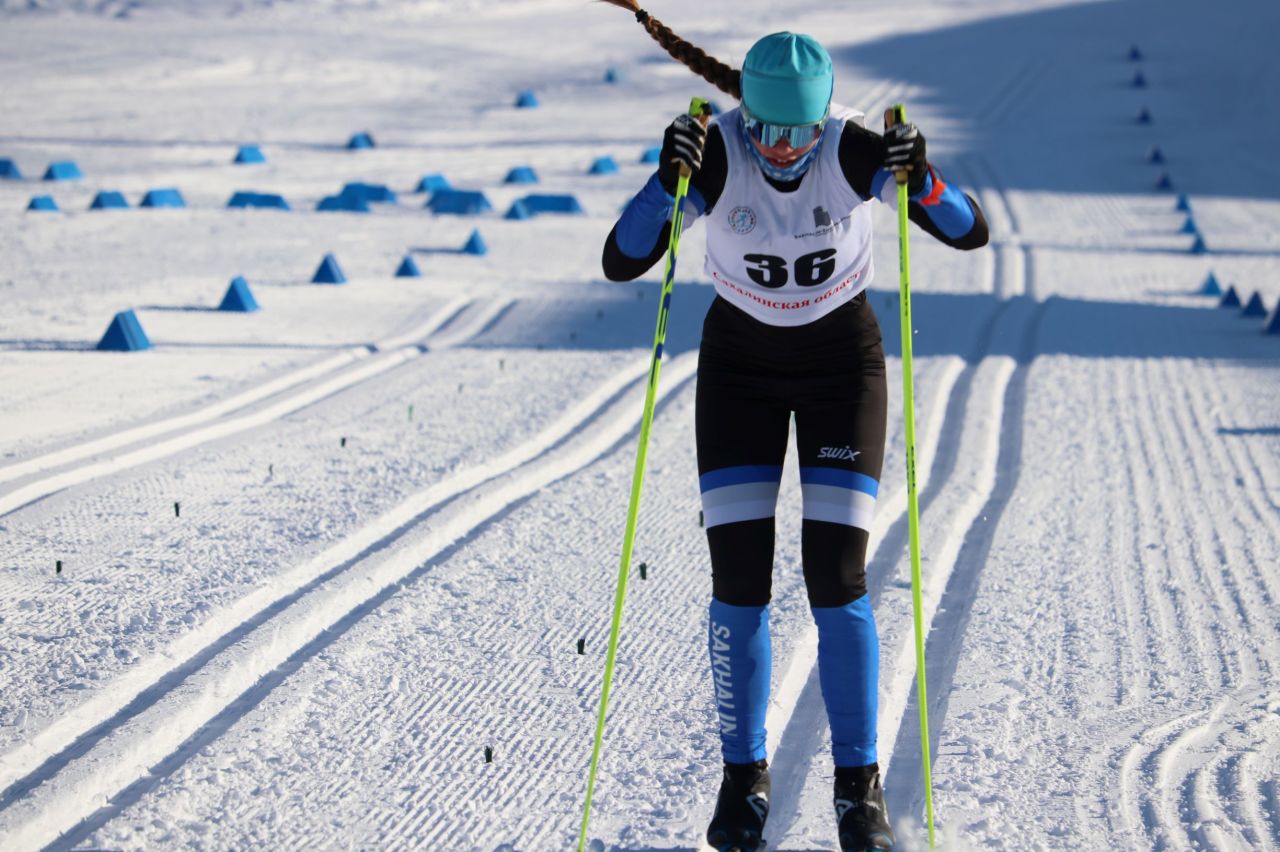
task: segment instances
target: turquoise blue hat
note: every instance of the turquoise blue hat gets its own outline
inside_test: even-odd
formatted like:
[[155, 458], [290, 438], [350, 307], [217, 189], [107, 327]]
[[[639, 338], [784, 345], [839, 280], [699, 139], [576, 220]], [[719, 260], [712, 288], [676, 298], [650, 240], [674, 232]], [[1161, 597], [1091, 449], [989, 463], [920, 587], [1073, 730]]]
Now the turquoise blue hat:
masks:
[[742, 101], [753, 116], [768, 123], [784, 125], [798, 125], [818, 122], [827, 114], [833, 89], [833, 64], [826, 50], [811, 36], [780, 31], [760, 39], [747, 53], [741, 73]]

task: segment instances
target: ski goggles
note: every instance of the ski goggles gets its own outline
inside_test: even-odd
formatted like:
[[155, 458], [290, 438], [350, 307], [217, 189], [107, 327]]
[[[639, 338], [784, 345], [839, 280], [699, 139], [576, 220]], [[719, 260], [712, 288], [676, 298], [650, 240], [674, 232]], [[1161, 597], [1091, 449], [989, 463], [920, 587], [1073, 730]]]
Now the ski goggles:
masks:
[[813, 143], [820, 135], [829, 116], [829, 107], [819, 122], [799, 125], [782, 125], [765, 122], [751, 115], [744, 103], [740, 111], [744, 127], [748, 136], [766, 148], [772, 148], [781, 140], [785, 138], [793, 149], [801, 149]]

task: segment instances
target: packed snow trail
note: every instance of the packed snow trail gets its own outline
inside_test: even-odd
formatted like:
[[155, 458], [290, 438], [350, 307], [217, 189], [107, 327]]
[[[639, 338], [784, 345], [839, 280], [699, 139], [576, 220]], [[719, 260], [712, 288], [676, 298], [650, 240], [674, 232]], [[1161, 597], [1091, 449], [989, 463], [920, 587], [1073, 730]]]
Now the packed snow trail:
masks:
[[[473, 469], [423, 492], [281, 581], [273, 593], [281, 596], [273, 601], [266, 595], [243, 599], [241, 610], [210, 621], [204, 631], [188, 634], [195, 650], [174, 655], [182, 682], [171, 689], [146, 689], [145, 702], [122, 718], [105, 720], [115, 729], [91, 744], [77, 744], [76, 752], [91, 747], [46, 777], [42, 772], [5, 804], [0, 829], [19, 846], [49, 844], [89, 814], [83, 809], [116, 797], [148, 766], [159, 764], [226, 708], [228, 704], [325, 633], [366, 609], [366, 603], [431, 562], [432, 558], [514, 502], [585, 464], [631, 431], [635, 420], [622, 409], [634, 409], [634, 393], [617, 400], [620, 390], [649, 372], [646, 362], [596, 391], [544, 432], [487, 465]], [[456, 509], [435, 518], [435, 510], [486, 482], [523, 467], [529, 466], [501, 487], [462, 499]], [[687, 356], [668, 367], [668, 388], [677, 388], [692, 375], [693, 361]], [[561, 453], [551, 452], [571, 434], [575, 440]], [[167, 671], [160, 677], [171, 684], [175, 679]], [[198, 660], [198, 668], [182, 664]], [[229, 633], [234, 645], [222, 638]], [[203, 653], [202, 641], [212, 653]]]
[[[463, 300], [454, 300], [417, 330], [366, 348], [355, 351], [269, 382], [253, 390], [186, 415], [125, 430], [0, 469], [0, 482], [92, 457], [94, 461], [24, 484], [0, 497], [0, 515], [68, 487], [164, 457], [271, 422], [433, 350], [455, 346], [485, 329], [512, 304], [508, 301], [497, 301], [473, 311], [437, 339], [431, 336], [468, 306]], [[250, 413], [205, 426], [201, 425], [268, 398], [271, 403]], [[98, 457], [107, 451], [154, 439], [173, 432], [166, 438], [105, 459]], [[336, 370], [367, 357], [371, 362], [330, 377]], [[288, 395], [274, 398], [278, 392], [288, 390]]]
[[[599, 283], [598, 249], [620, 206], [651, 172], [637, 158], [699, 86], [628, 23], [558, 0], [517, 8], [458, 1], [331, 8], [344, 25], [285, 4], [203, 6], [200, 21], [178, 0], [145, 0], [84, 15], [4, 10], [8, 73], [30, 82], [0, 96], [26, 123], [0, 140], [30, 176], [54, 158], [77, 158], [88, 176], [78, 187], [2, 180], [0, 386], [6, 390], [3, 484], [12, 489], [293, 399], [280, 417], [49, 493], [0, 517], [7, 561], [0, 568], [0, 742], [11, 781], [0, 796], [4, 846], [38, 810], [69, 831], [52, 845], [132, 848], [385, 846], [567, 848], [575, 838], [633, 449], [624, 434], [640, 408], [612, 395], [557, 442], [533, 438], [640, 362], [651, 328], [653, 282]], [[922, 497], [935, 798], [944, 838], [990, 848], [1280, 849], [1280, 701], [1273, 670], [1280, 647], [1280, 355], [1254, 325], [1191, 294], [1209, 271], [1277, 301], [1280, 174], [1267, 148], [1280, 116], [1255, 96], [1278, 80], [1265, 40], [1280, 9], [1250, 0], [1221, 15], [1188, 0], [1074, 3], [924, 2], [847, 8], [804, 2], [749, 20], [725, 0], [652, 12], [727, 60], [769, 28], [826, 33], [847, 99], [869, 114], [905, 99], [945, 174], [979, 198], [996, 236], [990, 249], [965, 256], [913, 239], [919, 417], [930, 448]], [[693, 450], [693, 384], [666, 370], [634, 561], [648, 568], [632, 585], [591, 833], [608, 849], [696, 849], [714, 801], [719, 755], [704, 647], [708, 577]], [[771, 739], [777, 776], [769, 839], [779, 849], [833, 849], [829, 746], [798, 559], [799, 498], [792, 455], [779, 501]], [[881, 755], [904, 848], [919, 844], [921, 803], [901, 492], [901, 412], [893, 410], [870, 580], [883, 636]], [[475, 222], [424, 215], [410, 185], [428, 171], [486, 191], [499, 210], [525, 190], [500, 183], [507, 167], [534, 164], [550, 191], [574, 191], [586, 217], [482, 220], [489, 257], [455, 253]], [[515, 299], [480, 332], [309, 401], [297, 396], [396, 351], [386, 334], [465, 300], [464, 318]], [[145, 355], [109, 357], [87, 352], [107, 316], [134, 303], [159, 345]], [[182, 186], [191, 210], [85, 213], [95, 190]], [[364, 217], [303, 209], [354, 179], [387, 181], [403, 198]], [[228, 318], [200, 308], [231, 267], [249, 271], [265, 311]], [[892, 222], [879, 217], [873, 302], [893, 353]], [[695, 346], [706, 293], [694, 263], [682, 274], [673, 315], [681, 351]], [[1198, 256], [1145, 153], [1158, 142], [1211, 250]], [[363, 274], [345, 288], [299, 287], [299, 271], [330, 249]], [[292, 214], [222, 210], [228, 192], [248, 185], [283, 192], [299, 206]], [[261, 139], [272, 161], [248, 172], [227, 162], [237, 142]], [[406, 250], [425, 261], [420, 283], [385, 279]], [[67, 211], [49, 219], [17, 211], [45, 190]], [[340, 151], [357, 124], [379, 134], [382, 150]], [[1130, 45], [1142, 45], [1148, 87], [1131, 87]], [[535, 86], [544, 106], [513, 111], [509, 95]], [[621, 175], [584, 175], [600, 153], [616, 156]], [[629, 78], [617, 88], [600, 82], [606, 57]], [[1214, 122], [1188, 120], [1194, 104], [1213, 104]], [[182, 53], [154, 54], [155, 42], [189, 44]], [[1228, 145], [1239, 168], [1206, 154]], [[1233, 44], [1229, 64], [1203, 44]]]
[[100, 737], [103, 725], [121, 720], [121, 709], [145, 694], [154, 694], [158, 683], [175, 681], [175, 673], [190, 671], [197, 661], [208, 659], [210, 652], [230, 644], [228, 637], [238, 637], [321, 579], [330, 578], [362, 553], [390, 541], [426, 513], [479, 484], [524, 464], [560, 441], [595, 415], [597, 409], [647, 370], [648, 363], [637, 362], [606, 381], [562, 418], [526, 443], [498, 457], [466, 469], [410, 497], [372, 523], [359, 528], [328, 549], [236, 600], [234, 606], [214, 615], [167, 647], [164, 653], [133, 667], [127, 674], [97, 691], [92, 699], [59, 718], [33, 738], [5, 754], [4, 774], [0, 776], [0, 807], [29, 790], [32, 782], [14, 784], [26, 775], [48, 775], [48, 761], [61, 750], [82, 751], [84, 737], [92, 728]]

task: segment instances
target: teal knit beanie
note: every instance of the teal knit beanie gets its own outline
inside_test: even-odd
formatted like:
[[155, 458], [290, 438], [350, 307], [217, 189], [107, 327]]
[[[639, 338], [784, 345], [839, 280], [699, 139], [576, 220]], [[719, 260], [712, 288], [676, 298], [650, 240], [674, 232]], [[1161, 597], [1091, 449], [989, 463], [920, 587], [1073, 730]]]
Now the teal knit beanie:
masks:
[[742, 101], [754, 117], [769, 123], [783, 125], [798, 125], [818, 122], [826, 115], [833, 90], [833, 65], [828, 53], [817, 41], [808, 35], [781, 32], [766, 36], [754, 44], [745, 58], [741, 74]]

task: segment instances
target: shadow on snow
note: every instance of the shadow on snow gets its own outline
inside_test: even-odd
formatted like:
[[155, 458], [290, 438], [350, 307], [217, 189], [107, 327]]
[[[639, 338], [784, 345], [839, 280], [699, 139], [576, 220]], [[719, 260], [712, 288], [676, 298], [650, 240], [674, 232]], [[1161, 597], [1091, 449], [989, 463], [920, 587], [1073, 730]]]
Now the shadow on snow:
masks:
[[[1280, 4], [1257, 4], [1250, 11], [1263, 17], [1243, 28], [1201, 2], [1084, 2], [996, 17], [849, 46], [829, 45], [837, 65], [855, 66], [874, 80], [894, 80], [924, 89], [911, 102], [971, 130], [948, 138], [942, 126], [936, 138], [948, 147], [940, 165], [956, 167], [965, 155], [994, 152], [1006, 188], [1077, 193], [1150, 193], [1161, 170], [1167, 169], [1177, 189], [1187, 192], [1250, 198], [1280, 197], [1280, 171], [1267, 161], [1257, 133], [1256, 92], [1280, 82], [1280, 71], [1274, 63], [1214, 59], [1195, 45], [1231, 43], [1231, 57], [1270, 57], [1272, 33], [1280, 29]], [[890, 103], [862, 102], [858, 91], [843, 91], [837, 80], [837, 99], [867, 111], [869, 126], [879, 129], [881, 112]], [[1144, 154], [1156, 142], [1170, 158], [1167, 166], [1148, 166]], [[1214, 151], [1225, 148], [1238, 152], [1237, 168], [1223, 168]], [[1141, 68], [1148, 82], [1144, 88], [1133, 87], [1134, 73]], [[1128, 61], [1130, 45], [1140, 46], [1143, 61]], [[1144, 107], [1150, 111], [1151, 124], [1139, 124], [1138, 113]], [[1212, 122], [1202, 120], [1208, 102], [1215, 116]], [[982, 174], [963, 176], [982, 185]], [[900, 88], [884, 97], [900, 98]]]
[[[1016, 332], [1007, 339], [983, 339], [993, 316], [1007, 301], [990, 294], [957, 294], [918, 292], [911, 296], [916, 333], [913, 350], [916, 357], [959, 356], [971, 362], [980, 357], [1006, 355], [1021, 363], [1040, 355], [1060, 355], [1093, 358], [1209, 358], [1274, 366], [1280, 357], [1280, 338], [1261, 334], [1261, 322], [1242, 318], [1237, 310], [1051, 297], [1046, 302], [1046, 315], [1032, 356]], [[609, 351], [652, 348], [656, 310], [657, 281], [584, 286], [582, 298], [522, 299], [465, 348]], [[698, 349], [704, 316], [715, 295], [710, 285], [685, 283], [675, 286], [668, 322], [666, 351], [673, 355]], [[371, 344], [365, 340], [281, 343], [261, 342], [160, 340], [153, 340], [156, 349], [302, 349], [331, 350]], [[872, 289], [867, 295], [880, 323], [886, 354], [895, 358], [901, 352], [897, 290]], [[0, 339], [0, 351], [91, 351], [96, 340]]]
[[[1280, 339], [1261, 334], [1261, 323], [1241, 318], [1237, 310], [1061, 298], [1056, 296], [1046, 300], [1046, 311], [1034, 355], [1061, 355], [1094, 358], [1209, 358], [1274, 365], [1280, 357]], [[643, 300], [592, 298], [522, 302], [469, 345], [478, 348], [523, 348], [608, 350], [651, 347], [656, 309], [656, 283], [645, 290]], [[955, 355], [972, 361], [981, 354], [1010, 356], [1024, 364], [1029, 356], [1019, 333], [987, 341], [980, 338], [990, 319], [1007, 301], [990, 294], [921, 293], [912, 293], [912, 310], [917, 333], [912, 348], [917, 357]], [[698, 349], [703, 318], [714, 296], [711, 286], [677, 283], [673, 296], [667, 331], [667, 350], [674, 354]], [[880, 321], [886, 354], [895, 357], [901, 352], [897, 291], [872, 289], [867, 296]], [[600, 285], [636, 289], [631, 285]]]

